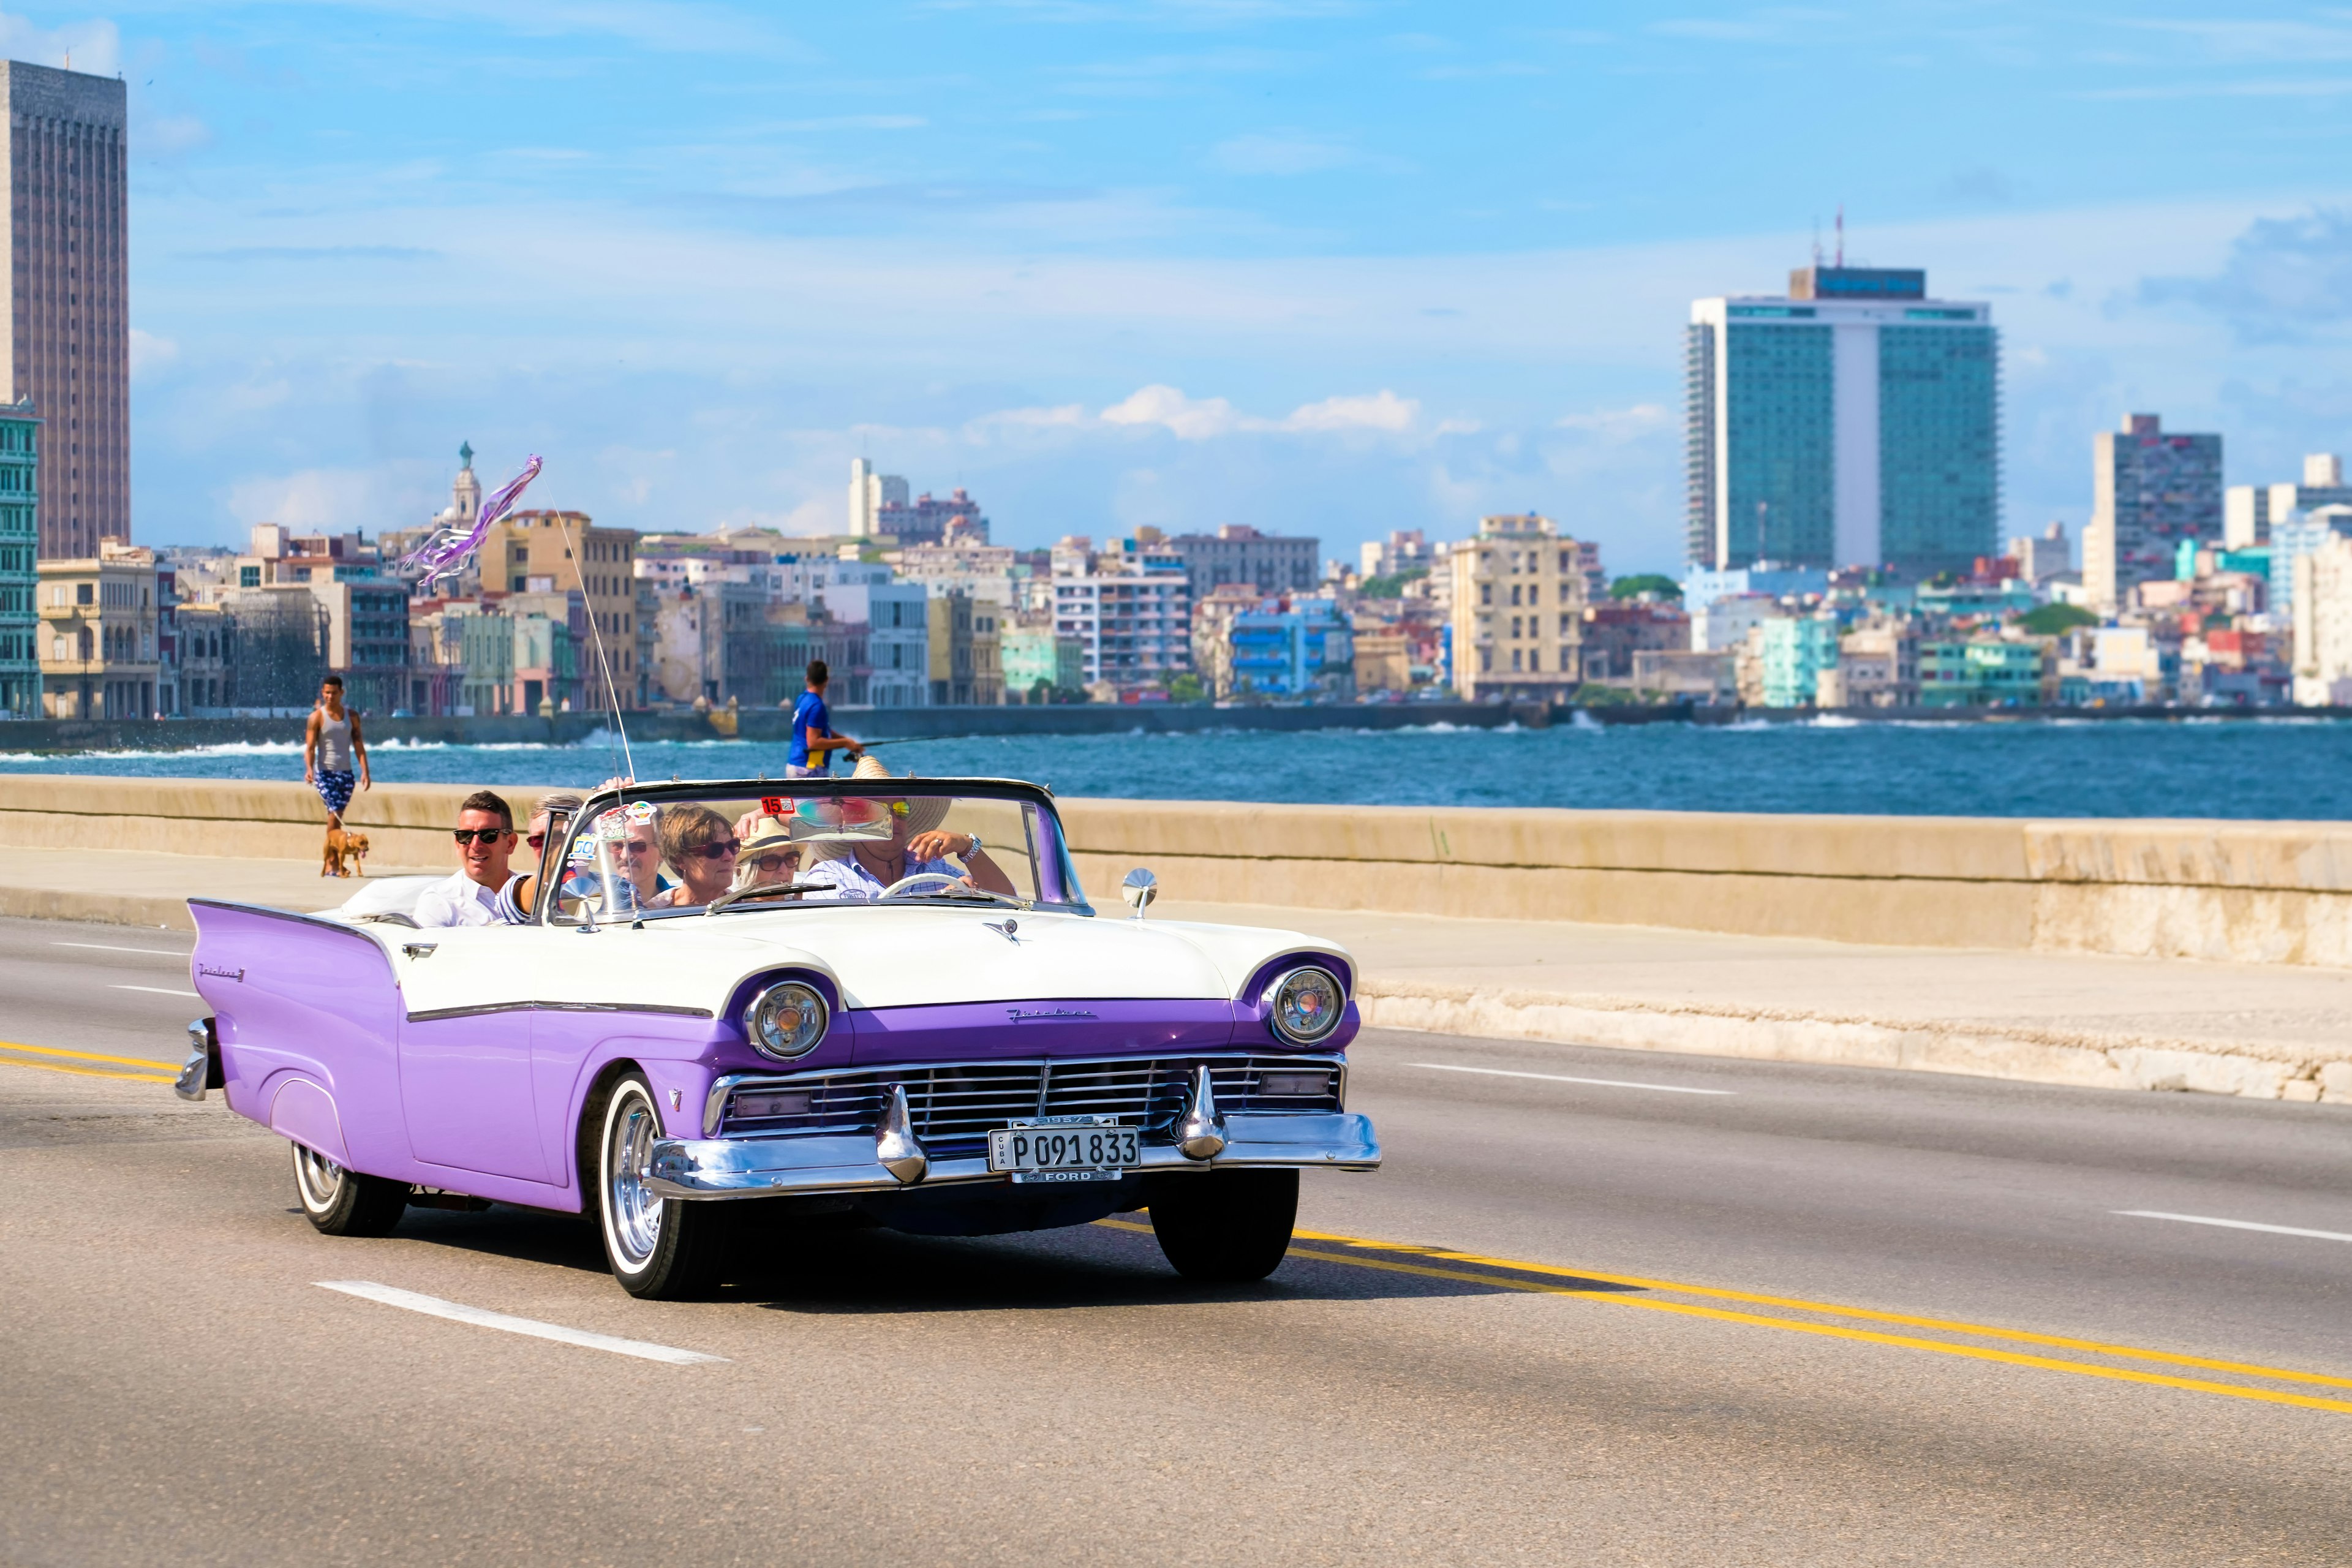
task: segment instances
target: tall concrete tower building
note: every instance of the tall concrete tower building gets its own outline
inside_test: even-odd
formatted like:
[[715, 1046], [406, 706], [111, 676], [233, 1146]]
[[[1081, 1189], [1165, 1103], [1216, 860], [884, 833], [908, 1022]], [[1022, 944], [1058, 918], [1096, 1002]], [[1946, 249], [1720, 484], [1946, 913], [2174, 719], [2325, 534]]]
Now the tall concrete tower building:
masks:
[[1816, 568], [1892, 565], [1916, 577], [1969, 567], [1977, 556], [1996, 554], [1999, 520], [1999, 342], [1986, 304], [1928, 300], [1924, 270], [1816, 266], [1793, 271], [1788, 296], [1717, 298], [1694, 301], [1686, 341], [1687, 558], [1699, 568], [1738, 568], [1762, 562]]
[[39, 555], [45, 559], [95, 559], [100, 539], [131, 540], [129, 473], [126, 88], [122, 80], [7, 60], [0, 63], [0, 100], [5, 100], [7, 230], [4, 401], [30, 400], [43, 425], [37, 519]]
[[2084, 532], [2084, 586], [2094, 605], [2107, 612], [2126, 606], [2133, 588], [2145, 582], [2174, 577], [2180, 542], [2221, 543], [2224, 533], [2221, 436], [2164, 432], [2157, 414], [2126, 414], [2118, 431], [2099, 433], [2094, 437], [2094, 509]]

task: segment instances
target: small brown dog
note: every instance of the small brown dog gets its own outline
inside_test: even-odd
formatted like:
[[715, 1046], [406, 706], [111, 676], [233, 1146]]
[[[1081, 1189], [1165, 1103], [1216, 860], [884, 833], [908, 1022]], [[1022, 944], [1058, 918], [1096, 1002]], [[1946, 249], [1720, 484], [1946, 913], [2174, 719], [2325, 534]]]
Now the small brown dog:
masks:
[[364, 834], [348, 829], [331, 827], [327, 831], [320, 876], [350, 877], [361, 874], [362, 863], [370, 849], [369, 840]]

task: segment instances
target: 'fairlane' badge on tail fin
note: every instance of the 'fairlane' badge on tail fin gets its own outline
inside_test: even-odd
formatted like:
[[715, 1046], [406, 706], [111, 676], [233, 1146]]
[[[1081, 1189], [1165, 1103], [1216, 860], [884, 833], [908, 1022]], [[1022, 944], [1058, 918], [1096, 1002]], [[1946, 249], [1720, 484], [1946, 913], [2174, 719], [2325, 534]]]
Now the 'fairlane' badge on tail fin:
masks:
[[1017, 1007], [1008, 1008], [1009, 1018], [1013, 1022], [1053, 1019], [1086, 1019], [1097, 1016], [1092, 1011], [1062, 1009], [1044, 1010], [1027, 1010]]
[[242, 968], [230, 969], [199, 963], [197, 969], [198, 975], [223, 978], [242, 983], [246, 971]]

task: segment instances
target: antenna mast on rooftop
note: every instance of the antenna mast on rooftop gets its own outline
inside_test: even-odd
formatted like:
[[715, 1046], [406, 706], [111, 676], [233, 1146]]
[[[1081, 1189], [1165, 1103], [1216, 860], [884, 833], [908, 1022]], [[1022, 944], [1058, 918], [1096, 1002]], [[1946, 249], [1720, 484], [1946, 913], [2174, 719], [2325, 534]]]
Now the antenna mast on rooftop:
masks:
[[1844, 268], [1844, 231], [1843, 205], [1842, 201], [1837, 206], [1835, 224], [1835, 266], [1840, 268]]

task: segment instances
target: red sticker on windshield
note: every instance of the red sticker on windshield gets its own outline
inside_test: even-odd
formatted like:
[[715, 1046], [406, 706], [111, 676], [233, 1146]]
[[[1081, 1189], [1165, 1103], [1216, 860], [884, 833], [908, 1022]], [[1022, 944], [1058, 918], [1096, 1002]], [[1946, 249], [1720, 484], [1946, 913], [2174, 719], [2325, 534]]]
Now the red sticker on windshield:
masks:
[[786, 813], [785, 803], [782, 797], [770, 796], [761, 798], [761, 810], [764, 815], [774, 817], [782, 817]]

